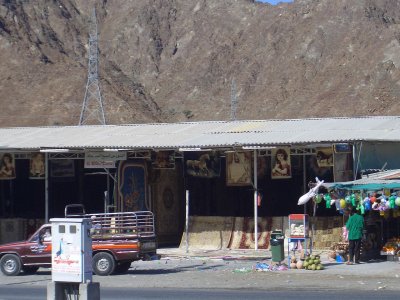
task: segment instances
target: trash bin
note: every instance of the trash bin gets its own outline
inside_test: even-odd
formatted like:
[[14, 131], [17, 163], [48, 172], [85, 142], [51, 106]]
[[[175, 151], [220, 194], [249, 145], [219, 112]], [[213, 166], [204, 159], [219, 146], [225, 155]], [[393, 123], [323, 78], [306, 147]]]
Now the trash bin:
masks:
[[271, 232], [270, 247], [271, 252], [272, 256], [272, 260], [273, 262], [277, 262], [279, 263], [284, 260], [285, 256], [284, 255], [284, 237], [282, 231], [278, 230], [280, 231], [275, 231]]

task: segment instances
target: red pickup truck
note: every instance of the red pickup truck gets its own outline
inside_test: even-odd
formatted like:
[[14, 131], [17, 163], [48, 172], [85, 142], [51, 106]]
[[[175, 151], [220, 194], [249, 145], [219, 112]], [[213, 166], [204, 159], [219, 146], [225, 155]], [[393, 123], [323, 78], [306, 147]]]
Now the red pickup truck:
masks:
[[[135, 212], [88, 214], [79, 214], [79, 217], [91, 218], [92, 222], [92, 240], [93, 262], [92, 261], [93, 272], [97, 275], [103, 276], [110, 275], [114, 273], [124, 273], [128, 271], [132, 262], [142, 259], [145, 260], [152, 256], [156, 255], [157, 244], [154, 228], [154, 217], [151, 211], [139, 211]], [[0, 269], [2, 273], [8, 276], [18, 275], [22, 271], [26, 274], [33, 274], [41, 267], [51, 268], [51, 251], [52, 247], [51, 236], [51, 224], [45, 224], [38, 229], [28, 240], [0, 245]]]

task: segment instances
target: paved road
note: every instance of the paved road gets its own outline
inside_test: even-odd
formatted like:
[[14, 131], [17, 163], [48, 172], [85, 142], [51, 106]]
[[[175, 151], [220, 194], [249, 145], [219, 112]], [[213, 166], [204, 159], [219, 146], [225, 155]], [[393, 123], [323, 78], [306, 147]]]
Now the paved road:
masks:
[[[193, 299], [194, 300], [216, 299], [227, 300], [237, 300], [250, 299], [254, 300], [275, 299], [285, 300], [302, 299], [317, 300], [324, 299], [328, 300], [347, 299], [353, 299], [390, 300], [398, 298], [398, 292], [394, 291], [382, 291], [378, 293], [373, 293], [366, 291], [351, 291], [347, 290], [337, 291], [326, 290], [322, 291], [316, 290], [287, 290], [277, 291], [255, 290], [248, 289], [244, 290], [232, 289], [167, 289], [119, 288], [101, 288], [101, 300], [135, 299], [158, 300], [162, 299], [181, 300]], [[0, 300], [41, 300], [46, 298], [46, 287], [35, 287], [25, 286], [17, 289], [14, 287], [0, 287]]]
[[[285, 299], [296, 296], [300, 290], [309, 300], [322, 291], [324, 298], [337, 295], [347, 296], [356, 294], [366, 300], [370, 296], [379, 299], [395, 296], [400, 290], [400, 262], [375, 261], [358, 265], [348, 266], [344, 264], [329, 261], [323, 257], [325, 270], [319, 271], [295, 270], [269, 271], [255, 271], [257, 263], [271, 264], [270, 257], [259, 253], [255, 255], [244, 254], [222, 255], [208, 252], [189, 255], [167, 252], [163, 253], [161, 260], [133, 263], [127, 274], [104, 277], [94, 276], [93, 280], [100, 283], [102, 295], [106, 296], [109, 292], [116, 288], [123, 299], [126, 288], [125, 299], [136, 299], [126, 297], [140, 291], [144, 294], [139, 299], [166, 299], [171, 298], [185, 299], [185, 297], [178, 298], [175, 294], [196, 293], [190, 295], [189, 299], [212, 298], [217, 299], [238, 299], [233, 295], [241, 295], [241, 299], [259, 299], [275, 295]], [[40, 269], [37, 274], [31, 275], [11, 277], [0, 275], [0, 299], [35, 299], [19, 297], [5, 298], [3, 294], [8, 290], [21, 291], [32, 288], [45, 293], [47, 284], [51, 279], [51, 272], [47, 269]], [[171, 291], [166, 294], [162, 291]], [[159, 294], [164, 297], [157, 298]], [[12, 293], [10, 297], [17, 295]], [[197, 298], [194, 295], [202, 295]]]

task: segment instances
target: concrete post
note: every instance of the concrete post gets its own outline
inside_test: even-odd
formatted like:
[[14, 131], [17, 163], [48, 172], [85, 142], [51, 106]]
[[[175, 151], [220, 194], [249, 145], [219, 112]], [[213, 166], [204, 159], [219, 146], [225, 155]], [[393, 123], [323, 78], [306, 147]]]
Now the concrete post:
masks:
[[52, 281], [47, 284], [47, 300], [65, 300], [69, 299], [90, 300], [100, 300], [100, 283], [96, 282], [81, 283], [77, 284], [78, 283], [56, 282]]

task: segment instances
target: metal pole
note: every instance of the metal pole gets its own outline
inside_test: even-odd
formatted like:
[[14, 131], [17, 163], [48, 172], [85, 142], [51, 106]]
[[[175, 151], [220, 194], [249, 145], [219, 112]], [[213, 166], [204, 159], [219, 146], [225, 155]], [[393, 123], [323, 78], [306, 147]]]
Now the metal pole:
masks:
[[189, 249], [188, 250], [189, 246], [189, 190], [186, 190], [186, 218], [185, 223], [186, 241], [186, 253], [188, 253]]
[[107, 175], [107, 189], [106, 194], [104, 200], [104, 212], [107, 213], [108, 207], [108, 206], [110, 203], [110, 177], [109, 170], [108, 167], [106, 171]]
[[253, 160], [254, 168], [254, 175], [253, 173], [254, 179], [254, 234], [255, 246], [255, 250], [258, 250], [258, 200], [258, 191], [257, 172], [257, 150], [254, 150], [254, 156]]
[[49, 219], [49, 163], [48, 154], [46, 151], [45, 156], [45, 223], [48, 223]]

